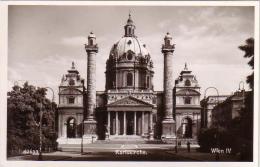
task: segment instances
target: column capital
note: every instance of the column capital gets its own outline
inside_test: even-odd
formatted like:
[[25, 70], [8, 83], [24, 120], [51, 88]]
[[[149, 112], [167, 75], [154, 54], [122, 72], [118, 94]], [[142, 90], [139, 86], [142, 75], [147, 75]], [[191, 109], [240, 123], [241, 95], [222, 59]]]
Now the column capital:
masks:
[[165, 53], [163, 54], [168, 53], [173, 53], [173, 52], [175, 48], [175, 44], [172, 43], [172, 37], [168, 31], [164, 38], [164, 44], [162, 46], [162, 53]]
[[162, 47], [161, 51], [163, 51], [161, 52], [165, 54], [168, 53], [173, 53], [175, 49], [175, 44], [171, 45], [167, 45], [163, 44]]
[[87, 53], [92, 52], [96, 52], [97, 54], [98, 50], [98, 45], [97, 44], [93, 45], [91, 45], [85, 44], [85, 49]]

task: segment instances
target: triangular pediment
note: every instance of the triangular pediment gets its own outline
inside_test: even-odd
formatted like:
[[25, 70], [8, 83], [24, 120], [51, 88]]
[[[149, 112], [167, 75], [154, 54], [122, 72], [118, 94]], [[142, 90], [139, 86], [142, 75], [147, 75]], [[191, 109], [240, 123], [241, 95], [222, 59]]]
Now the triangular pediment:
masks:
[[129, 97], [126, 97], [122, 99], [116, 101], [109, 104], [107, 105], [110, 106], [152, 106], [152, 104], [146, 102], [139, 99], [135, 98], [131, 96], [127, 96]]

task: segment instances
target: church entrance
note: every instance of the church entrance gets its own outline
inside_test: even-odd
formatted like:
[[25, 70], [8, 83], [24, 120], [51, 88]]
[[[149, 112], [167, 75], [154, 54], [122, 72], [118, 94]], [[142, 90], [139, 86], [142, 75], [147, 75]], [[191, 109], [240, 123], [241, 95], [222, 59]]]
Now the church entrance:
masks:
[[134, 113], [132, 112], [127, 112], [126, 115], [126, 127], [127, 125], [126, 130], [126, 134], [129, 135], [134, 135]]
[[66, 127], [67, 125], [67, 138], [75, 138], [76, 136], [76, 122], [75, 118], [71, 117], [67, 120]]
[[145, 137], [145, 138], [149, 137], [149, 135], [152, 125], [153, 127], [152, 120], [152, 115], [150, 111], [108, 111], [107, 116], [107, 128], [106, 132], [109, 138], [113, 138], [128, 139], [134, 137]]
[[192, 122], [191, 118], [186, 117], [186, 118], [182, 120], [183, 135], [184, 138], [192, 138]]

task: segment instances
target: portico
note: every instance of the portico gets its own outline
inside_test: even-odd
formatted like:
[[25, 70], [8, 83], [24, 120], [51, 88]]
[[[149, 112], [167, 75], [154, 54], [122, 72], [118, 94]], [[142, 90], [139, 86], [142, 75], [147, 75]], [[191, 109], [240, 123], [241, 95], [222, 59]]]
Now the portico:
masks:
[[110, 104], [107, 107], [107, 133], [110, 137], [117, 136], [138, 136], [146, 138], [150, 137], [152, 133], [153, 129], [153, 122], [152, 105], [144, 102], [138, 99], [136, 99], [132, 97], [127, 97]]

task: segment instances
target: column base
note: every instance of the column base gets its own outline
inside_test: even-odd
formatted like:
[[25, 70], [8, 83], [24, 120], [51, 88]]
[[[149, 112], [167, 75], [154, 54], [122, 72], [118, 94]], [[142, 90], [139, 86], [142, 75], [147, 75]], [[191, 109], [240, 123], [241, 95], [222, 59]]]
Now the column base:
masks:
[[150, 133], [149, 134], [149, 140], [154, 140], [154, 133], [152, 132]]
[[94, 120], [85, 120], [84, 123], [84, 134], [83, 136], [84, 140], [90, 141], [92, 143], [97, 140], [97, 136], [98, 138], [96, 130], [97, 128], [97, 122]]
[[162, 122], [162, 134], [161, 138], [164, 139], [175, 139], [176, 137], [175, 131], [176, 127], [175, 121], [173, 119], [169, 118], [170, 119], [164, 119]]

